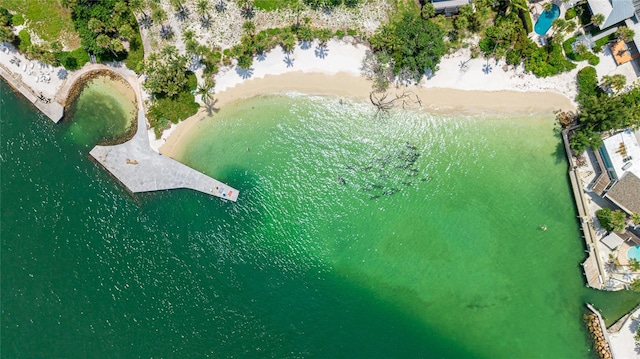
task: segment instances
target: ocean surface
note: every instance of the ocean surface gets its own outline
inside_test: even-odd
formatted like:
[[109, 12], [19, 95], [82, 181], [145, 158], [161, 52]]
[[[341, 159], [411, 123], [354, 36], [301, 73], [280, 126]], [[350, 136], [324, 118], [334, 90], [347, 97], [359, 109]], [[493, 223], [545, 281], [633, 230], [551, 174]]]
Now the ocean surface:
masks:
[[566, 173], [567, 163], [551, 117], [441, 116], [403, 110], [377, 117], [370, 105], [299, 95], [259, 97], [230, 105], [198, 124], [200, 128], [179, 157], [182, 161], [240, 190], [237, 204], [185, 189], [133, 196], [87, 156], [94, 142], [120, 136], [128, 127], [126, 99], [105, 91], [84, 91], [72, 118], [55, 125], [0, 82], [1, 355], [7, 358], [201, 357], [226, 358], [594, 358], [582, 320], [585, 302], [595, 303], [611, 322], [640, 302], [635, 292], [604, 293], [586, 288], [579, 264], [585, 256]]

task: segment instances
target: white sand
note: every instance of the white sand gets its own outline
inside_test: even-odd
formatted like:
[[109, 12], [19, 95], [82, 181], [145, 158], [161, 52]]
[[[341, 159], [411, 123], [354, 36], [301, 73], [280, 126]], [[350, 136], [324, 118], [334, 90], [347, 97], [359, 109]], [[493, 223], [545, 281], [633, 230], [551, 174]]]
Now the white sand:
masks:
[[[523, 74], [522, 68], [505, 72], [491, 60], [493, 70], [488, 74], [483, 73], [484, 59], [475, 59], [468, 62], [466, 71], [461, 71], [459, 62], [468, 60], [468, 51], [462, 50], [443, 59], [438, 72], [429, 79], [423, 79], [419, 86], [407, 87], [422, 100], [422, 107], [430, 111], [451, 113], [455, 112], [544, 113], [550, 114], [557, 109], [572, 110], [576, 108], [572, 100], [576, 95], [575, 74], [577, 70], [551, 78], [539, 79], [532, 75]], [[299, 45], [289, 56], [279, 48], [271, 50], [262, 61], [255, 60], [253, 66], [247, 72], [234, 68], [223, 69], [216, 77], [216, 106], [220, 107], [229, 102], [262, 94], [295, 91], [312, 94], [321, 94], [363, 99], [367, 99], [372, 85], [363, 77], [361, 69], [367, 48], [363, 45], [345, 41], [331, 40], [328, 44], [328, 51], [325, 58], [316, 57], [317, 42], [304, 51]], [[164, 135], [162, 140], [153, 145], [164, 144], [159, 150], [165, 155], [176, 156], [182, 146], [187, 142], [191, 132], [202, 126], [202, 119], [207, 113], [202, 112], [172, 128], [170, 136]], [[390, 92], [405, 90], [404, 85], [397, 89], [391, 87]], [[291, 60], [288, 68], [287, 57]]]
[[[47, 98], [55, 99], [58, 92], [65, 82], [65, 78], [59, 76], [66, 71], [63, 67], [55, 67], [44, 64], [38, 61], [29, 60], [23, 55], [18, 52], [11, 44], [5, 43], [0, 43], [0, 65], [13, 75], [13, 81], [18, 81], [32, 90], [33, 94], [37, 96], [40, 93]], [[21, 65], [18, 66], [10, 61], [16, 57]], [[43, 81], [45, 76], [49, 78], [49, 82]]]

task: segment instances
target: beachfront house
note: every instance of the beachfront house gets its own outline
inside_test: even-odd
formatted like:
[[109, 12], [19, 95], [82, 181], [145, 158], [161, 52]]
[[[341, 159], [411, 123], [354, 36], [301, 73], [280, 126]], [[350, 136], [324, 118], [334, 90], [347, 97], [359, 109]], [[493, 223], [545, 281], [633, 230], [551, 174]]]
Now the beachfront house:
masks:
[[593, 37], [594, 41], [610, 34], [614, 32], [619, 26], [624, 25], [635, 31], [635, 37], [631, 42], [627, 43], [619, 41], [612, 46], [612, 53], [617, 65], [620, 65], [640, 57], [636, 45], [640, 43], [640, 0], [588, 0], [589, 7], [593, 15], [598, 14], [602, 15], [604, 19], [603, 23], [598, 26], [599, 30], [604, 30], [599, 34]]
[[436, 14], [443, 14], [446, 16], [452, 16], [458, 14], [460, 7], [468, 4], [472, 4], [472, 0], [431, 0], [431, 1], [435, 8]]
[[[640, 9], [640, 0], [588, 0], [589, 6], [593, 15], [600, 14], [604, 16], [604, 22], [599, 27], [601, 30], [606, 29], [633, 17], [636, 13], [636, 6]], [[639, 15], [640, 11], [638, 11]]]
[[601, 167], [604, 167], [602, 172], [607, 178], [606, 184], [602, 185], [603, 189], [604, 198], [606, 198], [629, 215], [634, 212], [640, 213], [640, 146], [637, 138], [632, 130], [629, 129], [619, 132], [603, 140], [603, 145], [597, 150], [602, 160]]

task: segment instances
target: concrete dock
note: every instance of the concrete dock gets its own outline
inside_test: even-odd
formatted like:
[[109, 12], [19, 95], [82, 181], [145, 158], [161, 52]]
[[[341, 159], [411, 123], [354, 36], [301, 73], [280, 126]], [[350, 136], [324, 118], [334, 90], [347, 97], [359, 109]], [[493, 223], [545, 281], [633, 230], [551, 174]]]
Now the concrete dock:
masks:
[[582, 264], [585, 276], [588, 286], [597, 289], [603, 289], [607, 277], [597, 244], [597, 237], [593, 229], [592, 216], [589, 210], [585, 196], [582, 181], [576, 171], [576, 167], [572, 157], [568, 139], [568, 132], [565, 128], [562, 132], [563, 143], [569, 164], [569, 176], [573, 194], [580, 221], [581, 228], [587, 249], [588, 257]]
[[90, 155], [96, 160], [133, 193], [147, 192], [180, 188], [188, 188], [235, 202], [238, 196], [238, 191], [225, 184], [172, 159], [162, 155], [151, 149], [146, 131], [146, 121], [143, 110], [140, 110], [138, 116], [138, 130], [132, 139], [122, 144], [111, 146], [96, 146], [90, 151]]
[[9, 54], [5, 50], [0, 58], [0, 76], [30, 101], [44, 114], [56, 123], [63, 118], [65, 105], [76, 83], [96, 72], [108, 72], [119, 76], [128, 83], [135, 92], [138, 106], [137, 130], [133, 138], [122, 144], [111, 146], [96, 146], [90, 151], [90, 155], [133, 193], [156, 191], [183, 188], [191, 189], [235, 202], [239, 194], [237, 190], [198, 171], [154, 151], [150, 146], [141, 88], [137, 74], [124, 66], [108, 66], [101, 64], [87, 64], [82, 69], [70, 72], [64, 80], [53, 78], [50, 88], [55, 88], [55, 95], [47, 92], [46, 96], [55, 97], [50, 100], [36, 94], [37, 84], [30, 84], [19, 71], [22, 67], [16, 66], [17, 71], [2, 62], [9, 62], [9, 55], [20, 59], [25, 65], [29, 62], [15, 50]]
[[137, 82], [135, 73], [127, 74], [120, 71], [115, 72], [123, 76], [133, 88], [138, 99], [137, 131], [129, 141], [118, 145], [108, 146], [96, 146], [90, 151], [90, 155], [133, 193], [156, 191], [182, 188], [191, 189], [221, 198], [235, 202], [238, 197], [239, 192], [235, 189], [206, 175], [153, 150], [150, 146], [147, 130], [147, 123], [141, 98], [141, 91]]

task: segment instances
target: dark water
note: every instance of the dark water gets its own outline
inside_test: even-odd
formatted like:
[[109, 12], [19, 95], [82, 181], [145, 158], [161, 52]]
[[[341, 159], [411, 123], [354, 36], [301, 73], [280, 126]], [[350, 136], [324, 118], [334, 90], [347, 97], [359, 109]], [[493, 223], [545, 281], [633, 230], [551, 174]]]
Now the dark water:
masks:
[[[142, 357], [291, 358], [301, 357], [504, 358], [582, 358], [591, 356], [581, 321], [584, 301], [594, 302], [609, 316], [619, 316], [639, 301], [633, 293], [600, 293], [585, 289], [578, 264], [582, 259], [582, 248], [561, 157], [555, 156], [556, 144], [549, 122], [459, 119], [411, 117], [373, 127], [359, 119], [367, 111], [353, 104], [348, 128], [334, 118], [336, 109], [315, 99], [289, 98], [251, 101], [220, 114], [219, 126], [196, 141], [185, 160], [241, 190], [240, 202], [234, 204], [186, 190], [131, 196], [87, 156], [91, 145], [74, 137], [72, 122], [55, 125], [0, 83], [1, 182], [1, 210], [2, 358]], [[402, 151], [406, 138], [423, 154], [414, 165], [427, 180], [402, 187], [407, 172], [404, 168], [384, 179], [385, 186], [403, 190], [373, 200], [362, 187], [380, 184], [377, 177], [346, 169], [348, 165], [363, 166], [390, 151]], [[477, 138], [464, 144], [456, 132], [476, 132]], [[503, 139], [508, 143], [488, 151], [487, 145]], [[263, 116], [239, 116], [259, 107]], [[535, 230], [542, 221], [551, 228], [543, 234]], [[518, 180], [513, 168], [534, 184]], [[335, 176], [342, 175], [348, 183], [338, 186]]]

